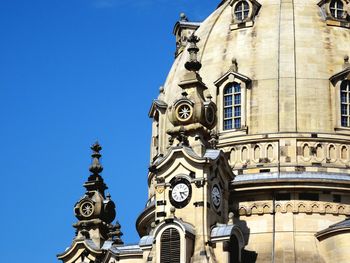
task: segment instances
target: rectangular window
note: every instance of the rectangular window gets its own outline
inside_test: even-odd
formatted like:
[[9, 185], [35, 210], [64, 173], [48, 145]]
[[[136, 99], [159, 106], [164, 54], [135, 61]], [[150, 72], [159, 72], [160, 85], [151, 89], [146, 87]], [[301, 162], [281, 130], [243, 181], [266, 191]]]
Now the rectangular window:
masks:
[[241, 118], [242, 112], [241, 99], [242, 101], [241, 93], [241, 89], [240, 85], [236, 83], [232, 83], [227, 86], [224, 90], [223, 95], [224, 93], [223, 102], [224, 107], [223, 110], [223, 118], [224, 116], [223, 125], [223, 130], [237, 129], [241, 128]]
[[343, 80], [345, 81], [342, 81], [341, 86], [340, 97], [341, 103], [340, 108], [341, 106], [341, 126], [346, 127], [350, 127], [349, 116], [350, 118], [350, 90], [349, 85], [350, 87], [350, 81], [346, 80]]

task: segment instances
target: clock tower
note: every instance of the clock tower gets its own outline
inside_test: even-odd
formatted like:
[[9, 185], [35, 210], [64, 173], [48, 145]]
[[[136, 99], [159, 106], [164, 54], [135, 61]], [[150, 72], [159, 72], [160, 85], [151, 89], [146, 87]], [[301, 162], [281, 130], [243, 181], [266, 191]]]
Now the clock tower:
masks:
[[[182, 96], [176, 99], [168, 108], [168, 117], [174, 128], [167, 130], [171, 144], [166, 155], [157, 155], [149, 170], [148, 180], [155, 207], [155, 215], [150, 237], [154, 242], [150, 248], [150, 261], [155, 262], [221, 262], [215, 260], [214, 248], [223, 246], [223, 238], [217, 246], [212, 240], [212, 230], [218, 227], [226, 227], [229, 215], [229, 183], [234, 179], [234, 175], [226, 157], [222, 151], [216, 149], [216, 134], [210, 131], [216, 125], [216, 104], [211, 100], [211, 96], [197, 71], [201, 68], [201, 64], [197, 59], [198, 48], [196, 43], [200, 40], [193, 34], [189, 39], [190, 46], [188, 50], [191, 56], [185, 65], [187, 72], [184, 78], [178, 85], [182, 90]], [[177, 240], [179, 241], [178, 251], [171, 251], [172, 258], [175, 254], [178, 261], [166, 261], [170, 254], [167, 243], [172, 244]], [[148, 232], [147, 225], [139, 222], [138, 227], [141, 232]], [[241, 232], [238, 236], [243, 247]], [[177, 246], [171, 245], [175, 250]]]

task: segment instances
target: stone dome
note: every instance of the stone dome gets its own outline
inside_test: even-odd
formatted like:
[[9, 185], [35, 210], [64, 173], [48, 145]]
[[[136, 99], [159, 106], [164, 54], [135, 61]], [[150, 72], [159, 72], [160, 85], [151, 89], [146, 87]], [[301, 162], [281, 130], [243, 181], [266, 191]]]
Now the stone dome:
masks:
[[[218, 147], [229, 153], [234, 149], [232, 164], [236, 163], [236, 169], [246, 165], [244, 158], [249, 159], [251, 165], [259, 163], [259, 159], [268, 158], [268, 145], [262, 145], [264, 140], [276, 142], [270, 155], [278, 155], [277, 147], [286, 146], [286, 152], [282, 154], [281, 163], [286, 162], [292, 166], [315, 162], [310, 156], [317, 152], [319, 140], [314, 139], [322, 137], [322, 143], [317, 162], [328, 159], [340, 160], [341, 147], [346, 146], [346, 164], [348, 160], [348, 146], [344, 141], [350, 133], [349, 121], [343, 126], [341, 122], [340, 84], [348, 65], [344, 58], [350, 51], [350, 31], [345, 1], [342, 18], [332, 17], [332, 1], [302, 1], [282, 2], [271, 0], [262, 0], [258, 2], [254, 0], [237, 1], [223, 1], [215, 11], [202, 23], [190, 23], [184, 14], [173, 30], [181, 43], [192, 31], [200, 38], [198, 58], [202, 65], [199, 74], [207, 88], [205, 95], [210, 94], [217, 107], [217, 124], [215, 129], [218, 134]], [[232, 82], [239, 79], [246, 84], [242, 88], [241, 122], [238, 129], [224, 129], [223, 102], [223, 90], [231, 78]], [[182, 90], [178, 84], [184, 80], [187, 71], [183, 65], [190, 59], [185, 47], [178, 53], [159, 97], [165, 104], [170, 105], [181, 96]], [[165, 132], [172, 124], [167, 120], [159, 131], [163, 146], [157, 147], [161, 153], [167, 150], [167, 136]], [[246, 18], [238, 21], [236, 17], [237, 5], [243, 2], [247, 3]], [[247, 141], [260, 144], [261, 148], [254, 159], [254, 146], [249, 143], [247, 153], [237, 154]], [[336, 143], [334, 157], [329, 156], [329, 147]], [[305, 144], [307, 148], [303, 159], [298, 159]], [[340, 162], [334, 161], [335, 166], [345, 168], [344, 160]], [[236, 68], [232, 71], [232, 58], [237, 62]], [[285, 137], [292, 139], [285, 143]], [[310, 138], [312, 142], [306, 142], [306, 138]], [[242, 141], [242, 146], [238, 146]]]

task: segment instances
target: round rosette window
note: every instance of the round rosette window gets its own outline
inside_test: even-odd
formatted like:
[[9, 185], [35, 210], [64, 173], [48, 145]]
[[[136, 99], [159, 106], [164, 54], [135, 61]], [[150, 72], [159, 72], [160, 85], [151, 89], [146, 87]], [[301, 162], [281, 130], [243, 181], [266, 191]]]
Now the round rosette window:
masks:
[[89, 217], [93, 214], [94, 210], [94, 206], [91, 202], [87, 201], [86, 201], [82, 203], [80, 207], [80, 211], [81, 215], [85, 217]]
[[193, 109], [191, 105], [187, 103], [182, 103], [184, 104], [180, 104], [176, 109], [176, 115], [179, 121], [184, 122], [188, 121], [192, 116], [193, 114]]

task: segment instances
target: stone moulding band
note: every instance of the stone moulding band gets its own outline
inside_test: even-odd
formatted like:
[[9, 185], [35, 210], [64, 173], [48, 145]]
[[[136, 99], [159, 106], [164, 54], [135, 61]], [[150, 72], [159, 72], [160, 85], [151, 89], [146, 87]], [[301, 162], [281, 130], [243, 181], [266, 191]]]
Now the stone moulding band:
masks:
[[296, 213], [319, 214], [324, 214], [343, 215], [350, 216], [350, 207], [349, 205], [330, 203], [331, 202], [309, 201], [304, 201], [296, 202], [290, 201], [286, 202], [280, 201], [275, 202], [275, 208], [273, 212], [273, 202], [256, 202], [239, 206], [239, 215], [244, 216], [259, 215], [277, 213]]

